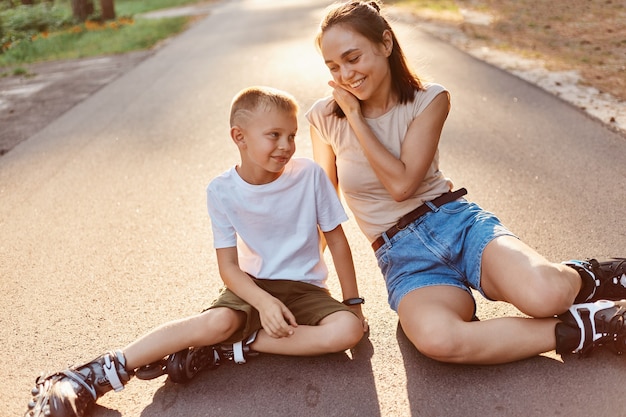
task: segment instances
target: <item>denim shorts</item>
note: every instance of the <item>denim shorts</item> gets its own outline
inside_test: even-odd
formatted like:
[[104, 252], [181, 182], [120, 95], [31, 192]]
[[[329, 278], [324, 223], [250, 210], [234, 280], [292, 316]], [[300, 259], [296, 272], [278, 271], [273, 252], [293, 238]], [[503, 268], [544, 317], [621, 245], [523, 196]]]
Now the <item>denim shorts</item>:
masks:
[[388, 240], [384, 234], [385, 243], [376, 252], [378, 263], [385, 279], [388, 293], [388, 301], [391, 308], [396, 312], [402, 298], [411, 291], [428, 286], [446, 285], [460, 288], [472, 295], [471, 289], [477, 290], [484, 296], [480, 283], [481, 275], [481, 261], [483, 252], [488, 243], [500, 236], [516, 236], [505, 228], [495, 215], [462, 198], [446, 204], [427, 213]]

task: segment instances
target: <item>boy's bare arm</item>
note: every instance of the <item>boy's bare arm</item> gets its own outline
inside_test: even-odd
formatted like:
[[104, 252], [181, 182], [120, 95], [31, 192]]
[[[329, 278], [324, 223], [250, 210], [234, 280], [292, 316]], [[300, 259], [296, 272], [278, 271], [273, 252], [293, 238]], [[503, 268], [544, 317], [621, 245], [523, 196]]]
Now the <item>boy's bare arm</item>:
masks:
[[293, 334], [293, 328], [298, 326], [293, 315], [282, 302], [256, 285], [251, 277], [239, 267], [237, 251], [236, 247], [229, 248], [216, 249], [218, 264], [220, 275], [225, 285], [238, 296], [250, 304], [259, 311], [262, 326], [269, 335], [276, 338], [287, 337]]
[[[343, 300], [360, 297], [351, 250], [344, 232], [342, 226], [340, 225], [330, 232], [324, 232], [325, 239], [332, 256], [334, 265], [341, 285]], [[359, 304], [349, 307], [356, 313], [363, 323], [363, 330], [367, 331], [368, 326], [367, 321], [363, 315], [361, 305]]]

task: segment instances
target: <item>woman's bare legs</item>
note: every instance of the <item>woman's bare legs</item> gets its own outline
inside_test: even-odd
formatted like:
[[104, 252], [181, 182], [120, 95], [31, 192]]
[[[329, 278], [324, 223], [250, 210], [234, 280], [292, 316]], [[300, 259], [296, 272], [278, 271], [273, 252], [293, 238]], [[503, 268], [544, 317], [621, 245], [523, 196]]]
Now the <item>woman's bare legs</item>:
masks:
[[554, 331], [557, 320], [552, 318], [538, 319], [515, 317], [496, 318], [483, 321], [471, 321], [474, 305], [472, 297], [464, 290], [449, 286], [434, 286], [412, 291], [402, 299], [398, 311], [403, 331], [420, 352], [433, 359], [444, 362], [470, 364], [494, 364], [511, 362], [533, 356], [554, 349], [556, 344]]
[[581, 280], [578, 273], [564, 265], [551, 263], [522, 242], [515, 238], [506, 236], [495, 239], [485, 249], [482, 262], [482, 287], [486, 295], [490, 298], [511, 303], [524, 313], [535, 318], [507, 317], [471, 322], [474, 306], [473, 298], [462, 289], [446, 286], [435, 286], [412, 291], [402, 299], [398, 309], [401, 324], [408, 337], [423, 354], [437, 360], [445, 362], [473, 364], [491, 364], [504, 363], [527, 358], [556, 348], [555, 326], [558, 321], [554, 316], [564, 312], [570, 307], [581, 286]]
[[550, 262], [531, 248], [516, 238], [509, 236], [504, 236], [495, 239], [487, 245], [483, 253], [482, 263], [481, 286], [484, 292], [489, 298], [511, 303], [524, 313], [533, 317], [551, 317], [565, 312], [573, 303], [582, 285], [582, 280], [578, 272], [563, 264]]

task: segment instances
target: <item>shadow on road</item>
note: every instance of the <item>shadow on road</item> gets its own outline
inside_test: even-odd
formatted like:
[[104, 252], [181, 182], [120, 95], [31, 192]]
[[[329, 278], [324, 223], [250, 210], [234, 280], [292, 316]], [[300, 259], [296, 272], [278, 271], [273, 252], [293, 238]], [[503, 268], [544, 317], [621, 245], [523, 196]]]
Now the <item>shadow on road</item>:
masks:
[[[615, 406], [607, 403], [587, 389], [594, 386], [593, 392], [603, 392], [610, 389], [619, 378], [622, 359], [608, 352], [599, 352], [590, 358], [566, 357], [564, 362], [544, 356], [540, 356], [509, 364], [493, 366], [465, 366], [439, 363], [424, 356], [417, 351], [398, 325], [396, 334], [407, 375], [407, 392], [412, 416], [525, 416], [575, 416], [608, 415]], [[572, 390], [572, 381], [576, 381], [575, 385], [581, 389]], [[598, 387], [598, 380], [604, 386]]]
[[[243, 415], [282, 416], [380, 416], [379, 406], [370, 359], [373, 355], [373, 347], [369, 338], [365, 337], [351, 352], [333, 354], [317, 357], [296, 357], [273, 355], [260, 355], [249, 360], [246, 364], [238, 365], [231, 362], [222, 363], [217, 369], [204, 372], [187, 384], [176, 384], [166, 380], [154, 395], [152, 403], [140, 412], [142, 417], [201, 416], [239, 416]], [[103, 407], [95, 407], [93, 417], [118, 417], [120, 413]]]

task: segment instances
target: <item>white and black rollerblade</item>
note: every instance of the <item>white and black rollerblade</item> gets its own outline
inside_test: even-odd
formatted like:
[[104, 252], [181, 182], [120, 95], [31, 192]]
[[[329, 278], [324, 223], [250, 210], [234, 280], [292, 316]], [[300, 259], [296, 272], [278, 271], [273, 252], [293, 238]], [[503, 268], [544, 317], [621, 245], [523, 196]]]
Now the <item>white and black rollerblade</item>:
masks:
[[220, 344], [212, 346], [194, 347], [187, 348], [173, 354], [159, 361], [138, 368], [135, 373], [138, 379], [148, 380], [167, 374], [170, 380], [175, 383], [185, 383], [189, 381], [201, 371], [209, 369], [214, 369], [219, 366], [222, 360], [229, 360], [239, 364], [245, 363], [248, 357], [258, 355], [258, 353], [251, 350], [250, 346], [256, 339], [257, 331], [244, 341], [241, 341], [234, 344]]
[[562, 320], [556, 327], [556, 352], [562, 355], [571, 353], [585, 356], [598, 347], [605, 347], [619, 355], [626, 353], [626, 300], [614, 301], [600, 300], [593, 303], [575, 304], [565, 313], [557, 317]]
[[147, 380], [156, 378], [161, 376], [167, 374], [172, 382], [179, 383], [185, 383], [192, 379], [199, 372], [206, 369], [213, 369], [219, 365], [220, 358], [214, 346], [206, 346], [196, 348], [192, 347], [184, 349], [169, 356], [161, 360], [138, 368], [135, 373], [138, 379]]
[[256, 332], [245, 340], [231, 345], [226, 344], [184, 349], [154, 363], [130, 371], [125, 368], [126, 361], [122, 351], [109, 352], [86, 364], [53, 374], [43, 375], [37, 378], [25, 417], [84, 417], [88, 415], [90, 407], [105, 393], [112, 390], [121, 391], [134, 374], [139, 379], [152, 379], [167, 374], [173, 383], [186, 383], [202, 370], [216, 368], [222, 360], [231, 360], [237, 363], [245, 363], [247, 357], [258, 355], [249, 348], [256, 338]]
[[133, 374], [125, 369], [125, 359], [121, 351], [107, 353], [86, 364], [68, 369], [61, 372], [38, 377], [31, 393], [33, 397], [28, 406], [25, 417], [81, 417], [86, 416], [90, 408], [100, 396], [111, 390], [120, 391], [131, 378]]
[[609, 260], [599, 261], [595, 259], [589, 259], [584, 261], [574, 260], [564, 262], [564, 264], [574, 269], [580, 274], [583, 281], [584, 292], [582, 299], [575, 301], [578, 303], [589, 303], [601, 300], [612, 300], [616, 301], [626, 299], [626, 258], [614, 258]]

